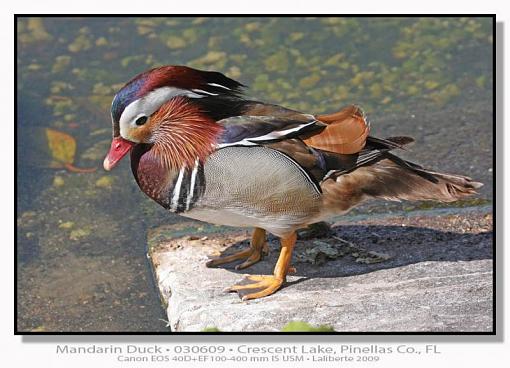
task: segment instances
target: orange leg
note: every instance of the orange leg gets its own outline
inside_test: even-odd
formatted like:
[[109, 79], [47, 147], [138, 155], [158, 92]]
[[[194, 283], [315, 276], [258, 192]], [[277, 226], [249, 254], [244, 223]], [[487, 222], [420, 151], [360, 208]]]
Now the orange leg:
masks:
[[242, 300], [246, 300], [259, 298], [270, 295], [277, 291], [286, 280], [286, 275], [293, 269], [290, 265], [293, 250], [297, 237], [295, 232], [291, 236], [281, 239], [281, 251], [275, 267], [273, 275], [251, 275], [247, 276], [239, 283], [230, 287], [226, 290], [238, 292], [242, 296]]
[[255, 228], [253, 232], [250, 247], [234, 254], [227, 256], [223, 256], [212, 260], [206, 263], [206, 267], [212, 267], [223, 264], [232, 262], [238, 260], [243, 260], [245, 261], [235, 267], [237, 269], [243, 269], [248, 267], [256, 263], [262, 259], [264, 255], [269, 255], [269, 249], [266, 240], [266, 231], [260, 228]]

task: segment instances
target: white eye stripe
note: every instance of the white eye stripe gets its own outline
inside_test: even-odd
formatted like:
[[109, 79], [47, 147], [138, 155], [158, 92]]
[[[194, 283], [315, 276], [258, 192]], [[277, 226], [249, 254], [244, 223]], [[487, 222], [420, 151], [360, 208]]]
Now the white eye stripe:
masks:
[[135, 124], [136, 119], [143, 115], [149, 117], [163, 105], [167, 101], [176, 96], [185, 96], [193, 98], [203, 98], [204, 96], [193, 92], [189, 90], [172, 87], [162, 87], [150, 92], [146, 95], [130, 103], [123, 111], [119, 120], [120, 132], [121, 136], [127, 139], [127, 133], [130, 127]]

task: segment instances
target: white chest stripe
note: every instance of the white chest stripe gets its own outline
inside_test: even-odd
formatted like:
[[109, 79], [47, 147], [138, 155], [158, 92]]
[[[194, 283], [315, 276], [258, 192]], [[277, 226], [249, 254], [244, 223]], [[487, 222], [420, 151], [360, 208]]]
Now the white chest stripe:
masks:
[[184, 165], [180, 170], [179, 175], [174, 188], [171, 203], [171, 209], [175, 211], [177, 208], [181, 189], [183, 177], [185, 169]]
[[253, 137], [245, 138], [243, 140], [231, 143], [223, 143], [218, 145], [218, 148], [222, 148], [230, 146], [238, 145], [251, 146], [257, 145], [259, 141], [266, 141], [275, 140], [284, 137], [289, 134], [298, 131], [311, 125], [316, 124], [316, 119], [314, 121], [300, 125], [296, 127], [290, 129], [279, 131], [274, 131], [265, 135], [257, 137]]
[[194, 194], [194, 188], [196, 180], [196, 176], [198, 171], [199, 160], [198, 157], [195, 161], [195, 164], [191, 174], [190, 187], [189, 192], [186, 203], [186, 210], [189, 210], [190, 204]]

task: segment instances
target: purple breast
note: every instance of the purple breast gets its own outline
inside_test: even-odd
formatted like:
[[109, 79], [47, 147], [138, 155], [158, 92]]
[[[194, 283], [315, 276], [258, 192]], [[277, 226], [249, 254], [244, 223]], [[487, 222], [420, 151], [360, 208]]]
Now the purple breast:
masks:
[[131, 164], [133, 173], [140, 188], [144, 193], [164, 207], [169, 209], [173, 186], [172, 184], [179, 173], [166, 168], [161, 164], [161, 160], [153, 155], [149, 145], [145, 145], [139, 144], [134, 147], [131, 154]]

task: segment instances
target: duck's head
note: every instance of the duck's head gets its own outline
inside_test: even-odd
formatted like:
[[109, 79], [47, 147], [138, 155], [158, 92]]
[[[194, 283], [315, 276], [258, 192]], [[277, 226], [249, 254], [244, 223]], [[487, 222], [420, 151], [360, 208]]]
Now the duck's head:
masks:
[[216, 122], [220, 116], [214, 109], [220, 100], [238, 99], [243, 85], [217, 72], [202, 71], [183, 66], [162, 66], [139, 74], [125, 85], [114, 97], [111, 109], [113, 136], [111, 147], [104, 161], [104, 168], [109, 171], [128, 153], [134, 145], [141, 143], [155, 145], [160, 151], [161, 159], [172, 166], [179, 162], [195, 161], [197, 156], [203, 156], [205, 151], [210, 149], [211, 141], [218, 135], [221, 128]]

